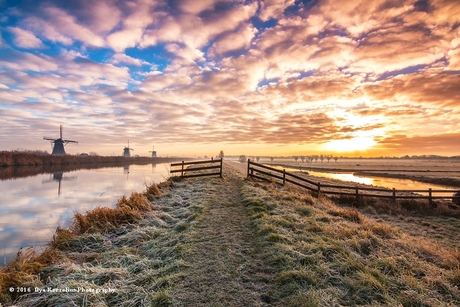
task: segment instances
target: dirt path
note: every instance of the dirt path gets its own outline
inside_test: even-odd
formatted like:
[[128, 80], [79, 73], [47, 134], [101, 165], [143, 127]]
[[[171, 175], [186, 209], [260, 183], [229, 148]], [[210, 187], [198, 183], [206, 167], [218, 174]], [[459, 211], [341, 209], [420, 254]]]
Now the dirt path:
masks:
[[204, 209], [196, 224], [190, 228], [190, 242], [184, 248], [183, 257], [187, 267], [184, 271], [185, 277], [179, 284], [175, 286], [172, 295], [176, 306], [264, 306], [269, 299], [265, 294], [268, 281], [272, 279], [269, 272], [264, 268], [262, 259], [258, 259], [259, 252], [253, 227], [241, 201], [241, 187], [244, 183], [243, 173], [225, 163], [224, 168], [224, 179], [199, 179], [205, 186], [208, 197], [204, 198], [198, 194], [188, 201], [199, 203]]

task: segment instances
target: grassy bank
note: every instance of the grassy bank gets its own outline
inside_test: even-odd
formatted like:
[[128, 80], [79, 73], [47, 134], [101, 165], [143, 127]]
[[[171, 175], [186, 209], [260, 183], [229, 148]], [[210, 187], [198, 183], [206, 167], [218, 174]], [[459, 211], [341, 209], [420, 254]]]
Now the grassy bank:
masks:
[[[312, 196], [305, 191], [290, 187], [245, 180], [239, 171], [224, 165], [224, 178], [201, 178], [167, 182], [149, 187], [145, 192], [121, 198], [115, 209], [98, 208], [83, 215], [77, 214], [71, 229], [58, 229], [45, 255], [19, 258], [0, 272], [1, 301], [5, 306], [13, 302], [20, 306], [172, 306], [453, 306], [460, 305], [460, 253], [456, 243], [460, 239], [455, 227], [459, 225], [458, 218], [433, 215], [427, 219], [403, 208], [391, 214], [379, 213], [377, 208], [370, 206], [355, 208], [346, 203], [339, 205], [327, 198]], [[19, 294], [16, 287], [44, 290]], [[48, 289], [69, 289], [61, 292], [43, 292]], [[436, 239], [435, 230], [445, 238]]]

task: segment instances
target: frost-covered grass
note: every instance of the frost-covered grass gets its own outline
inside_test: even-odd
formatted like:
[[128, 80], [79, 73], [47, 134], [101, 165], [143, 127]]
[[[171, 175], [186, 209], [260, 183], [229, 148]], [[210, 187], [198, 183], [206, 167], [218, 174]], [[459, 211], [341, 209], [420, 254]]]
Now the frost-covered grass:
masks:
[[368, 218], [354, 208], [338, 206], [327, 198], [314, 198], [297, 189], [281, 188], [274, 185], [257, 183], [252, 185], [246, 185], [243, 192], [245, 204], [264, 245], [263, 250], [267, 263], [277, 270], [276, 284], [273, 288], [273, 300], [289, 306], [328, 306], [336, 304], [351, 306], [365, 305], [370, 306], [429, 306], [456, 305], [460, 304], [459, 278], [460, 253], [458, 249], [442, 246], [436, 242], [422, 236], [407, 235], [402, 228]]

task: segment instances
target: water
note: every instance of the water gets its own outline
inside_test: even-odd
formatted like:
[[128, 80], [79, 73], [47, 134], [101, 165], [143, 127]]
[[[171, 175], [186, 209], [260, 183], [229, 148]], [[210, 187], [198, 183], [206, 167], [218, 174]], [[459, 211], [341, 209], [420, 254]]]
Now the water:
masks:
[[84, 212], [99, 206], [113, 207], [119, 198], [125, 195], [129, 196], [132, 192], [142, 192], [146, 186], [163, 181], [169, 177], [170, 163], [161, 164], [133, 165], [121, 167], [109, 167], [89, 170], [85, 169], [63, 173], [45, 174], [24, 178], [0, 181], [0, 250], [2, 255], [0, 265], [10, 261], [21, 247], [36, 246], [38, 251], [42, 249], [44, 244], [50, 241], [57, 227], [68, 227], [75, 212]]
[[[394, 188], [397, 190], [424, 190], [428, 191], [429, 188], [434, 189], [445, 189], [452, 190], [442, 196], [451, 196], [453, 192], [458, 190], [459, 188], [422, 182], [408, 179], [403, 179], [372, 176], [373, 177], [359, 176], [352, 174], [354, 173], [335, 172], [337, 173], [329, 172], [321, 172], [308, 170], [307, 168], [301, 168], [307, 171], [309, 175], [314, 176], [349, 182], [353, 182], [362, 184], [371, 185], [378, 187], [382, 187], [390, 189]], [[278, 166], [269, 166], [280, 170], [284, 169], [288, 172], [298, 172], [299, 168], [289, 168]], [[428, 193], [421, 192], [417, 193], [423, 195], [428, 195]]]

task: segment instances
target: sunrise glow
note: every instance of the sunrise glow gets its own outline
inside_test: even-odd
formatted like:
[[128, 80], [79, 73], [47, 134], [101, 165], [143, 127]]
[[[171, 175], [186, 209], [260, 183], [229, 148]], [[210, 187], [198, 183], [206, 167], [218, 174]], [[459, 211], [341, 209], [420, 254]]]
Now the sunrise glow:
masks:
[[67, 153], [93, 152], [103, 155], [120, 155], [128, 140], [135, 154], [147, 156], [154, 145], [159, 155], [215, 155], [221, 150], [230, 155], [307, 155], [325, 152], [355, 155], [390, 155], [425, 154], [460, 155], [460, 2], [447, 0], [361, 1], [332, 2], [328, 0], [244, 1], [139, 0], [123, 1], [53, 1], [2, 0], [0, 4], [0, 117], [0, 150], [23, 148], [50, 151], [50, 144], [43, 141], [43, 136], [56, 136], [62, 124], [64, 136], [80, 143], [67, 145]]
[[334, 140], [325, 143], [322, 148], [323, 149], [330, 152], [334, 152], [343, 153], [347, 152], [352, 153], [362, 151], [366, 151], [372, 148], [376, 143], [372, 138], [366, 137], [361, 138], [358, 137], [350, 139]]

